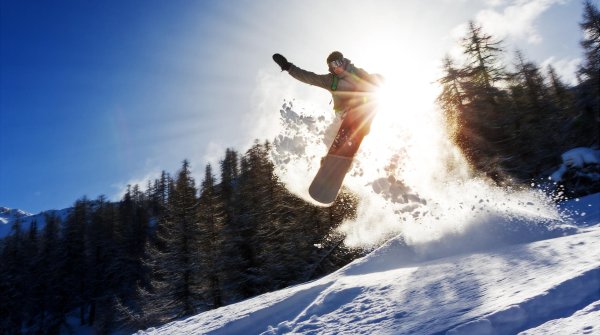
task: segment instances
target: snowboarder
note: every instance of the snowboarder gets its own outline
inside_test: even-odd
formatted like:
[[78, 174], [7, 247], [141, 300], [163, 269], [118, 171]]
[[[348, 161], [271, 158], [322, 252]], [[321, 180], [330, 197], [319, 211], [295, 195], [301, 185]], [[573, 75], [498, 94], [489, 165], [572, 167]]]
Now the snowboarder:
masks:
[[345, 58], [341, 52], [335, 51], [328, 56], [326, 61], [329, 68], [329, 73], [320, 75], [302, 69], [289, 62], [282, 54], [273, 54], [273, 60], [280, 66], [282, 71], [287, 71], [294, 78], [305, 83], [326, 89], [332, 94], [333, 108], [341, 122], [339, 128], [326, 156], [322, 160], [320, 168], [309, 189], [310, 195], [316, 200], [324, 204], [331, 204], [336, 198], [346, 174], [350, 168], [353, 159], [363, 139], [370, 132], [370, 126], [376, 111], [376, 106], [372, 95], [382, 81], [382, 76], [374, 74], [369, 74], [365, 70], [355, 67], [349, 59]]
[[368, 73], [363, 69], [355, 67], [349, 59], [345, 58], [341, 52], [335, 50], [326, 59], [329, 70], [329, 74], [317, 74], [302, 69], [288, 61], [285, 57], [278, 53], [273, 55], [273, 60], [280, 66], [282, 71], [287, 71], [294, 78], [305, 83], [326, 89], [332, 94], [333, 108], [340, 120], [348, 119], [346, 123], [352, 126], [361, 140], [369, 131], [371, 122], [375, 112], [375, 102], [373, 98], [373, 93], [383, 80], [381, 75]]

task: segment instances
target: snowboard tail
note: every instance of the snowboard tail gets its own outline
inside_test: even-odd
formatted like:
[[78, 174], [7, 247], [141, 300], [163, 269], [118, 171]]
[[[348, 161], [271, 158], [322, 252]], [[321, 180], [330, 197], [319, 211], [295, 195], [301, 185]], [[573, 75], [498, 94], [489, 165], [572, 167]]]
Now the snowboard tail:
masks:
[[320, 203], [328, 205], [334, 202], [341, 187], [345, 176], [349, 170], [352, 164], [353, 158], [333, 155], [328, 154], [322, 161], [321, 167], [314, 179], [309, 188], [309, 193], [312, 198]]
[[364, 138], [369, 132], [371, 123], [374, 116], [373, 112], [356, 112], [349, 112], [342, 122], [337, 134], [326, 156], [322, 159], [320, 168], [309, 188], [309, 194], [315, 200], [323, 204], [328, 205], [334, 202], [341, 188], [345, 176], [350, 169], [354, 158]]

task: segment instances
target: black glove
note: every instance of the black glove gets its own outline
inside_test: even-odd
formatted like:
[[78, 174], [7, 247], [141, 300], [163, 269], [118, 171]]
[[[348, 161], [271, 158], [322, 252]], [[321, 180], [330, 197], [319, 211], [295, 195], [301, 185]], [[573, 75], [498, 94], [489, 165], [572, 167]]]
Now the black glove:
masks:
[[282, 71], [287, 71], [290, 69], [291, 63], [287, 61], [287, 59], [283, 56], [280, 54], [277, 53], [272, 56], [272, 57], [275, 62], [280, 66]]

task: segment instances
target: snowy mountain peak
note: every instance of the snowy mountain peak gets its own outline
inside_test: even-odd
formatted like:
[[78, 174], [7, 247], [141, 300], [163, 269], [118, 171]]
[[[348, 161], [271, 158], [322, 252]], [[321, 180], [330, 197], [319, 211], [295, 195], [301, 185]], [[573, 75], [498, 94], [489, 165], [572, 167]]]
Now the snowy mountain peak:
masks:
[[21, 219], [21, 225], [22, 229], [27, 229], [31, 226], [32, 222], [37, 222], [37, 229], [43, 229], [45, 225], [46, 215], [52, 213], [58, 216], [62, 220], [64, 221], [70, 212], [70, 208], [59, 210], [49, 210], [36, 214], [32, 214], [22, 210], [16, 209], [12, 209], [5, 207], [0, 207], [0, 239], [1, 239], [11, 234], [12, 225], [17, 219]]
[[13, 209], [5, 207], [0, 207], [0, 224], [8, 224], [19, 218], [24, 218], [32, 215], [32, 214], [19, 209]]

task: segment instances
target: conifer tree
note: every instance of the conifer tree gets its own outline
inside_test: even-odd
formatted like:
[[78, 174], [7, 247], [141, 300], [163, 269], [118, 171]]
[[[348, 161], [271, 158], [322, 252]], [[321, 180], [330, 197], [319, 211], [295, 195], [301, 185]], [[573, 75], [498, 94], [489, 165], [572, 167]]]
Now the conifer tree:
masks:
[[580, 134], [576, 134], [571, 128], [573, 120], [577, 117], [577, 114], [575, 106], [575, 95], [572, 89], [561, 79], [552, 65], [548, 65], [547, 70], [547, 76], [549, 89], [549, 100], [558, 115], [554, 129], [554, 133], [559, 136], [560, 141], [558, 144], [557, 150], [559, 154], [571, 148], [570, 145], [579, 141], [578, 138]]
[[223, 236], [223, 227], [225, 216], [221, 199], [217, 194], [216, 189], [216, 184], [211, 165], [206, 166], [204, 179], [201, 186], [200, 193], [198, 211], [198, 218], [200, 229], [200, 238], [197, 258], [201, 261], [203, 267], [207, 271], [203, 271], [204, 291], [205, 300], [209, 308], [217, 308], [223, 306], [223, 287], [224, 273], [222, 252]]
[[142, 265], [142, 261], [144, 254], [147, 241], [149, 237], [149, 218], [145, 208], [146, 199], [144, 195], [139, 189], [138, 185], [128, 186], [127, 190], [119, 204], [118, 209], [119, 214], [117, 227], [119, 242], [119, 262], [121, 280], [121, 284], [122, 298], [127, 299], [126, 292], [135, 292], [135, 288], [137, 284], [143, 284], [146, 280], [146, 274]]
[[150, 211], [152, 216], [156, 217], [160, 217], [163, 213], [167, 205], [169, 193], [169, 186], [171, 178], [167, 172], [162, 171], [159, 179], [154, 180], [151, 187], [149, 187], [147, 191], [148, 193], [147, 197], [148, 199]]
[[116, 228], [118, 221], [118, 214], [114, 205], [106, 200], [105, 196], [100, 196], [95, 202], [95, 207], [91, 215], [87, 243], [88, 270], [86, 274], [86, 279], [90, 291], [88, 315], [87, 320], [89, 325], [94, 325], [97, 330], [102, 330], [106, 332], [114, 326], [115, 312], [111, 297], [118, 294], [127, 295], [119, 291], [123, 289], [122, 273], [129, 271], [120, 260], [122, 256], [123, 249], [119, 250]]
[[234, 191], [234, 187], [236, 182], [239, 177], [238, 154], [235, 150], [231, 149], [226, 149], [225, 158], [221, 162], [221, 191], [224, 197], [228, 202], [232, 202], [232, 199]]
[[[502, 178], [498, 166], [502, 159], [495, 148], [495, 144], [507, 140], [506, 135], [503, 131], [503, 119], [506, 108], [506, 98], [502, 91], [496, 87], [497, 83], [506, 77], [500, 58], [503, 51], [500, 45], [502, 41], [495, 41], [492, 36], [485, 34], [480, 26], [470, 21], [467, 35], [462, 41], [463, 52], [466, 58], [466, 63], [455, 75], [460, 75], [461, 101], [462, 105], [459, 122], [451, 121], [453, 125], [458, 124], [459, 130], [454, 132], [454, 139], [476, 171], [481, 171], [499, 183]], [[447, 77], [454, 78], [447, 72]]]
[[156, 223], [154, 230], [154, 234], [151, 235], [151, 244], [160, 250], [164, 250], [164, 245], [161, 245], [159, 240], [155, 237], [164, 235], [162, 231], [165, 226], [169, 211], [168, 210], [169, 197], [174, 187], [174, 182], [171, 176], [163, 170], [160, 179], [155, 180], [153, 192], [150, 201], [150, 206], [152, 214]]
[[57, 333], [64, 322], [66, 316], [65, 311], [61, 306], [61, 295], [63, 281], [60, 273], [65, 260], [62, 256], [60, 230], [62, 223], [60, 219], [55, 212], [44, 213], [45, 224], [40, 241], [40, 252], [38, 258], [38, 269], [39, 273], [43, 274], [43, 279], [40, 281], [38, 301], [39, 312], [36, 324], [39, 331], [45, 331], [49, 333]]
[[243, 177], [239, 166], [246, 163], [240, 163], [239, 153], [232, 149], [227, 149], [224, 158], [220, 163], [220, 172], [221, 182], [218, 187], [217, 195], [222, 206], [223, 213], [221, 249], [221, 267], [226, 270], [222, 273], [222, 297], [223, 303], [231, 303], [250, 296], [247, 283], [248, 278], [247, 273], [253, 258], [249, 246], [244, 239], [249, 233], [246, 212], [242, 207], [244, 194], [240, 189]]
[[269, 143], [263, 144], [255, 143], [246, 153], [244, 162], [246, 166], [241, 181], [241, 191], [244, 195], [243, 200], [245, 223], [248, 230], [244, 237], [243, 242], [252, 257], [248, 259], [251, 265], [249, 269], [249, 284], [252, 294], [264, 293], [275, 287], [281, 287], [286, 279], [280, 278], [286, 275], [285, 268], [285, 258], [291, 255], [283, 251], [289, 247], [285, 239], [285, 235], [288, 225], [282, 214], [282, 192], [279, 191], [276, 178], [273, 172], [273, 167], [268, 158]]
[[252, 279], [253, 286], [257, 293], [265, 292], [281, 288], [297, 282], [302, 279], [311, 259], [311, 251], [314, 252], [314, 244], [310, 245], [311, 235], [300, 223], [299, 216], [298, 199], [291, 196], [275, 176], [273, 164], [269, 158], [270, 150], [270, 144], [266, 142], [262, 145], [257, 143], [246, 153], [246, 160], [248, 165], [244, 182], [244, 188], [252, 191], [254, 204], [247, 205], [255, 232], [251, 237], [255, 266]]
[[37, 296], [39, 279], [36, 259], [39, 252], [39, 233], [37, 220], [33, 220], [29, 223], [28, 228], [23, 234], [23, 240], [20, 246], [23, 259], [23, 263], [21, 266], [26, 283], [22, 288], [22, 299], [20, 303], [23, 313], [25, 325], [28, 327], [34, 323], [36, 318], [37, 304]]
[[519, 108], [524, 111], [532, 111], [535, 113], [539, 113], [543, 108], [548, 107], [543, 104], [548, 100], [547, 94], [548, 88], [544, 82], [544, 78], [536, 64], [526, 60], [521, 51], [517, 51], [516, 58], [516, 71], [510, 75], [512, 76], [514, 82], [513, 89], [513, 98], [520, 105]]
[[578, 107], [580, 114], [575, 121], [575, 129], [578, 133], [587, 135], [579, 137], [589, 139], [578, 145], [595, 146], [600, 145], [600, 11], [591, 1], [586, 0], [584, 4], [584, 9], [583, 20], [580, 24], [584, 34], [581, 44], [584, 49], [585, 58], [584, 63], [580, 68], [578, 72], [581, 83], [579, 88]]
[[3, 299], [0, 299], [0, 331], [7, 334], [19, 334], [26, 320], [26, 307], [23, 303], [25, 296], [25, 284], [27, 280], [24, 264], [25, 264], [25, 258], [23, 245], [25, 240], [24, 233], [22, 229], [22, 221], [18, 219], [13, 222], [11, 229], [11, 235], [5, 238], [0, 247], [0, 295]]
[[225, 205], [225, 218], [223, 226], [223, 238], [222, 249], [224, 273], [223, 287], [225, 303], [232, 303], [255, 295], [254, 284], [257, 270], [255, 250], [256, 246], [252, 246], [252, 238], [256, 231], [255, 220], [253, 216], [253, 210], [259, 201], [253, 189], [254, 185], [247, 158], [243, 155], [240, 159], [240, 168], [235, 190], [231, 188], [233, 192], [232, 198], [227, 196], [227, 185], [222, 186], [225, 191], [220, 193]]
[[90, 201], [85, 197], [76, 201], [73, 209], [64, 223], [62, 247], [62, 256], [65, 260], [60, 271], [63, 283], [61, 290], [61, 297], [59, 298], [64, 314], [74, 308], [78, 308], [79, 312], [79, 321], [81, 325], [86, 324], [86, 303], [89, 291], [84, 275], [88, 269], [85, 255], [86, 247], [86, 231], [89, 226], [91, 208], [90, 207]]
[[153, 274], [149, 289], [142, 289], [141, 296], [144, 301], [141, 312], [142, 318], [149, 318], [155, 322], [164, 322], [172, 319], [195, 314], [200, 301], [202, 268], [197, 256], [200, 233], [197, 217], [198, 206], [195, 183], [191, 173], [189, 162], [185, 160], [170, 190], [166, 211], [156, 237], [158, 248], [154, 247], [150, 252], [151, 258], [151, 267]]
[[553, 159], [556, 155], [555, 149], [562, 134], [555, 131], [559, 124], [560, 115], [557, 108], [551, 104], [552, 100], [548, 94], [550, 90], [542, 73], [537, 65], [527, 60], [519, 50], [516, 55], [515, 71], [510, 74], [510, 89], [512, 104], [512, 108], [506, 113], [505, 132], [510, 141], [501, 149], [510, 159], [505, 160], [503, 165], [505, 170], [521, 180], [525, 180], [540, 175], [542, 171], [552, 166], [557, 162]]
[[451, 136], [455, 139], [460, 129], [462, 114], [464, 110], [464, 93], [462, 88], [461, 81], [464, 76], [464, 72], [457, 68], [452, 59], [447, 55], [443, 60], [443, 70], [444, 76], [437, 81], [442, 85], [442, 91], [437, 99], [437, 101], [444, 113], [447, 121], [447, 125]]
[[572, 96], [569, 91], [567, 86], [561, 79], [557, 73], [553, 65], [547, 65], [547, 76], [549, 81], [550, 93], [551, 94], [553, 103], [557, 106], [562, 110], [569, 107], [573, 105]]
[[469, 94], [480, 94], [472, 90], [478, 89], [489, 94], [494, 84], [504, 79], [505, 75], [499, 57], [503, 51], [501, 47], [501, 41], [495, 41], [492, 36], [484, 33], [481, 26], [476, 25], [472, 20], [469, 24], [467, 35], [462, 42], [463, 52], [467, 58], [467, 64], [463, 71], [469, 79], [469, 87], [472, 91]]
[[133, 304], [128, 304], [120, 298], [116, 304], [119, 313], [121, 322], [132, 329], [138, 329], [148, 327], [169, 320], [173, 317], [174, 310], [162, 308], [167, 304], [171, 304], [174, 299], [169, 293], [171, 288], [168, 276], [169, 272], [173, 270], [172, 261], [174, 252], [172, 246], [177, 237], [176, 225], [172, 213], [172, 209], [169, 198], [174, 195], [175, 183], [172, 177], [166, 172], [162, 170], [160, 178], [155, 180], [149, 198], [149, 207], [155, 223], [144, 249], [142, 260], [143, 273], [148, 275], [146, 283], [137, 283], [135, 293], [136, 297]]
[[580, 70], [580, 74], [584, 76], [584, 80], [591, 80], [593, 85], [599, 85], [598, 79], [600, 75], [600, 10], [589, 0], [584, 1], [584, 9], [583, 20], [580, 24], [584, 34], [584, 37], [581, 44], [584, 49], [585, 57], [585, 61]]
[[249, 154], [250, 149], [240, 160], [239, 197], [239, 204], [238, 202], [239, 213], [237, 224], [233, 225], [228, 224], [225, 229], [226, 239], [226, 254], [230, 263], [238, 263], [240, 266], [237, 271], [228, 271], [229, 278], [228, 283], [238, 295], [237, 299], [247, 298], [256, 294], [255, 285], [258, 275], [258, 268], [256, 250], [262, 246], [254, 245], [253, 239], [256, 232], [256, 227], [257, 219], [255, 216], [256, 210], [260, 202], [259, 195], [255, 192], [258, 186], [257, 183]]

